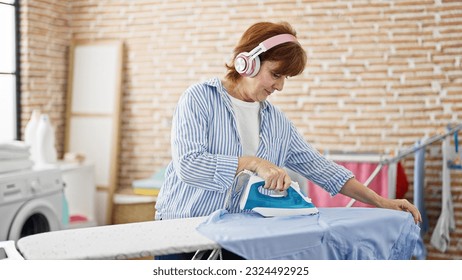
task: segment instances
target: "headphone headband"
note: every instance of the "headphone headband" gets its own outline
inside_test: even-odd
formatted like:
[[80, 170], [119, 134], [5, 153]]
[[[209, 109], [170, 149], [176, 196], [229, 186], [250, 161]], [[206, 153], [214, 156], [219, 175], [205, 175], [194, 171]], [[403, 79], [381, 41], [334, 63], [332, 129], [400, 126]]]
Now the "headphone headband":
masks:
[[249, 56], [251, 56], [253, 60], [254, 59], [259, 55], [264, 52], [280, 44], [282, 44], [288, 42], [297, 42], [297, 40], [293, 35], [289, 34], [280, 34], [275, 36], [274, 36], [267, 39], [259, 44], [259, 45], [249, 52]]
[[235, 68], [238, 73], [244, 76], [251, 77], [255, 76], [258, 72], [260, 67], [260, 61], [258, 56], [262, 53], [278, 45], [288, 42], [294, 42], [298, 43], [296, 37], [291, 34], [280, 34], [269, 38], [262, 42], [256, 47], [248, 53], [247, 52], [241, 53], [236, 56], [235, 63]]
[[263, 42], [261, 44], [265, 46], [266, 50], [268, 50], [277, 45], [287, 42], [297, 42], [297, 40], [294, 35], [288, 34], [280, 34], [267, 39]]

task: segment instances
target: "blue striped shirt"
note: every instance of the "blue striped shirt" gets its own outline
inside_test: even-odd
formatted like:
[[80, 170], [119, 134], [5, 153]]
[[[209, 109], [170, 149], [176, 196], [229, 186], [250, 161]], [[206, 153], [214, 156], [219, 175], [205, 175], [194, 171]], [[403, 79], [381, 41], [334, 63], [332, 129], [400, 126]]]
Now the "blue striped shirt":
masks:
[[[180, 98], [174, 114], [172, 126], [172, 160], [166, 169], [166, 178], [159, 194], [156, 206], [156, 219], [168, 219], [206, 216], [219, 209], [223, 209], [227, 198], [228, 190], [232, 188], [238, 165], [238, 159], [242, 154], [242, 148], [231, 101], [219, 78], [214, 78], [207, 81], [193, 85], [187, 89]], [[281, 167], [286, 167], [300, 174], [322, 187], [332, 195], [337, 194], [347, 180], [353, 177], [352, 172], [326, 159], [308, 143], [304, 139], [285, 115], [268, 101], [263, 101], [260, 112], [260, 142], [256, 156], [267, 160]], [[229, 212], [239, 212], [239, 193], [233, 192], [231, 197]]]

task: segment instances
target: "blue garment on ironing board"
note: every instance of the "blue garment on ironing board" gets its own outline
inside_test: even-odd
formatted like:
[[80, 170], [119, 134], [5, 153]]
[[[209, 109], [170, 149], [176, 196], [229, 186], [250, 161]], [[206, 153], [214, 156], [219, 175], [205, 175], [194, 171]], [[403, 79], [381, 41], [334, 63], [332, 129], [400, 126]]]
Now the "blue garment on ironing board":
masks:
[[[421, 235], [417, 242], [414, 254], [416, 258], [421, 260], [426, 259], [427, 253], [426, 248], [423, 241], [423, 235], [427, 232], [429, 227], [428, 222], [428, 218], [426, 213], [426, 209], [424, 199], [424, 189], [425, 167], [425, 148], [421, 148], [415, 152], [414, 167], [414, 203], [420, 212], [422, 217], [421, 231]], [[421, 141], [417, 141], [415, 146], [419, 146]]]
[[198, 226], [197, 230], [204, 235], [218, 243], [224, 248], [247, 259], [261, 260], [266, 259], [308, 259], [317, 260], [372, 259], [410, 259], [419, 235], [420, 229], [414, 222], [412, 215], [406, 212], [385, 209], [359, 208], [319, 208], [319, 214], [315, 215], [264, 218], [258, 214], [252, 213], [243, 213], [231, 214], [224, 210], [218, 210], [211, 214], [206, 221]]

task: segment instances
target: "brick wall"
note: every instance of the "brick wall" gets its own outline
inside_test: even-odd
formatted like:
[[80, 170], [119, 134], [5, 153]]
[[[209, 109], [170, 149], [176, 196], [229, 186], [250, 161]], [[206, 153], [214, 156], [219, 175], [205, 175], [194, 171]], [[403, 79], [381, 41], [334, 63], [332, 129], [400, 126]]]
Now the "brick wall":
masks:
[[[42, 0], [22, 0], [20, 4], [21, 34], [20, 48], [21, 58], [21, 95], [22, 113], [21, 117], [23, 130], [30, 117], [33, 109], [40, 109], [42, 113], [48, 114], [55, 129], [57, 144], [64, 142], [64, 132], [66, 103], [67, 69], [67, 53], [71, 36], [68, 24], [68, 4], [64, 1]], [[58, 153], [62, 154], [64, 146], [61, 144], [57, 146]]]
[[[22, 2], [22, 59], [23, 121], [27, 120], [32, 109], [38, 107], [50, 113], [57, 127], [58, 150], [62, 151], [68, 48], [71, 39], [121, 39], [125, 42], [123, 94], [122, 132], [119, 174], [120, 188], [129, 187], [133, 180], [147, 177], [170, 161], [170, 143], [169, 139], [171, 116], [180, 94], [192, 83], [214, 76], [224, 76], [224, 64], [230, 57], [234, 45], [243, 31], [252, 23], [263, 20], [288, 21], [296, 28], [301, 43], [308, 53], [309, 63], [304, 73], [287, 81], [283, 92], [271, 97], [272, 101], [288, 115], [303, 134], [314, 146], [322, 150], [389, 153], [408, 147], [421, 137], [434, 135], [450, 123], [460, 122], [462, 109], [462, 3], [458, 1], [253, 1], [116, 1], [76, 0], [72, 1], [31, 0]], [[441, 210], [441, 159], [440, 142], [427, 147], [425, 192], [431, 231], [424, 236], [430, 259], [462, 259], [462, 171], [451, 171], [456, 223], [456, 231], [452, 233], [450, 247], [445, 253], [439, 253], [428, 242]], [[412, 200], [413, 156], [402, 160], [411, 186], [406, 198]]]

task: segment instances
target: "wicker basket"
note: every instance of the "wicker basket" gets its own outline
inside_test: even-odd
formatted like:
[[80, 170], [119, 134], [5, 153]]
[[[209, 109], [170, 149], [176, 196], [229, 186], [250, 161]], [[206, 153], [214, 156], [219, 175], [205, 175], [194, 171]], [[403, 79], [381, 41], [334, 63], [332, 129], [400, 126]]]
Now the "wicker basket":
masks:
[[134, 195], [117, 195], [114, 200], [113, 209], [113, 214], [112, 216], [113, 224], [118, 224], [138, 222], [150, 221], [154, 220], [155, 208], [155, 197], [150, 197]]

